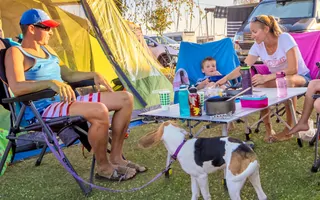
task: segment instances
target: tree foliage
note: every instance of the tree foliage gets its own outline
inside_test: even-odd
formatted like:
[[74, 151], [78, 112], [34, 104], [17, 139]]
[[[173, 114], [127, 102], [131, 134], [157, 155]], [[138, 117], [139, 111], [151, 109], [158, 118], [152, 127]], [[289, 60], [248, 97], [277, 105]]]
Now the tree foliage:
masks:
[[194, 0], [151, 0], [153, 1], [145, 0], [127, 0], [127, 7], [126, 11], [133, 10], [130, 14], [127, 13], [126, 18], [130, 21], [137, 23], [142, 23], [146, 26], [148, 30], [156, 31], [158, 34], [162, 34], [173, 22], [172, 13], [177, 13], [178, 17], [180, 16], [181, 6], [185, 6], [188, 9], [189, 13], [192, 13], [194, 4]]
[[156, 7], [151, 14], [149, 19], [147, 28], [156, 32], [160, 35], [162, 35], [162, 34], [173, 22], [174, 21], [170, 20], [170, 9], [167, 7], [163, 6], [162, 1], [163, 0], [156, 0], [155, 4], [156, 6], [154, 7]]

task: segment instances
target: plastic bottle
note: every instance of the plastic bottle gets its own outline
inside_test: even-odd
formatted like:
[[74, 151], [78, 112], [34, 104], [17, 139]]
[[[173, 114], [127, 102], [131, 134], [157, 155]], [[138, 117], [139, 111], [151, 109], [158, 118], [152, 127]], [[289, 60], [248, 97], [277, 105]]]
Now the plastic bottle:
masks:
[[188, 103], [189, 92], [187, 86], [188, 85], [181, 85], [179, 89], [179, 104], [180, 116], [182, 116], [186, 117], [190, 116], [189, 101]]
[[190, 115], [193, 116], [201, 116], [202, 114], [202, 110], [200, 102], [200, 96], [197, 92], [197, 90], [195, 86], [193, 86], [189, 88], [189, 99]]
[[[248, 87], [252, 87], [251, 73], [250, 68], [251, 67], [246, 64], [245, 64], [240, 67], [240, 71], [242, 78], [242, 89], [244, 90], [248, 88]], [[252, 95], [252, 88], [251, 89], [244, 93], [244, 95]]]
[[285, 73], [283, 72], [278, 72], [276, 73], [276, 77], [277, 93], [277, 97], [282, 98], [286, 97], [287, 95], [287, 84], [285, 76]]

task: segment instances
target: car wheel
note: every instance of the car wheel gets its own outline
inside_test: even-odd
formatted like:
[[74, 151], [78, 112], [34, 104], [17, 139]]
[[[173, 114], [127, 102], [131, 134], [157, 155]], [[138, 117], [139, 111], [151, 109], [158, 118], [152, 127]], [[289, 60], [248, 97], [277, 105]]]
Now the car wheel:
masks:
[[169, 67], [170, 60], [168, 55], [164, 54], [161, 54], [158, 58], [158, 60], [163, 67]]

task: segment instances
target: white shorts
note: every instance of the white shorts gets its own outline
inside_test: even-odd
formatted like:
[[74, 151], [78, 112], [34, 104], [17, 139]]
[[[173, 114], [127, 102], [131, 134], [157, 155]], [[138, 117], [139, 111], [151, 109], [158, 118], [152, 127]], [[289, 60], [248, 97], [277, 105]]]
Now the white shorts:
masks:
[[[45, 109], [42, 115], [43, 118], [50, 118], [57, 117], [68, 116], [69, 114], [69, 109], [73, 102], [56, 102], [52, 104]], [[84, 96], [78, 96], [76, 100], [76, 101], [83, 102], [100, 102], [100, 97], [101, 93], [99, 92], [97, 93], [91, 93]]]

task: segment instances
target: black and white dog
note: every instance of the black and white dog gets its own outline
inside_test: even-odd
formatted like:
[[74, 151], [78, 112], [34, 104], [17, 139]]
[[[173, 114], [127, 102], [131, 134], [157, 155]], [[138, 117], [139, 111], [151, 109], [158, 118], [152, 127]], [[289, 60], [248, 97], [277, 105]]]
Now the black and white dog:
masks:
[[192, 200], [198, 199], [200, 195], [199, 188], [204, 199], [206, 200], [211, 199], [208, 184], [208, 174], [216, 171], [220, 169], [225, 169], [225, 174], [229, 195], [232, 200], [240, 200], [240, 192], [247, 178], [249, 179], [258, 195], [258, 200], [265, 200], [268, 199], [261, 186], [259, 172], [259, 166], [256, 155], [251, 148], [238, 139], [227, 137], [203, 138], [194, 138], [186, 141], [184, 136], [188, 133], [184, 129], [180, 128], [171, 122], [164, 122], [159, 128], [158, 130], [145, 136], [140, 139], [140, 146], [147, 148], [152, 146], [162, 140], [169, 153], [179, 160], [180, 163], [183, 170], [191, 176]]

